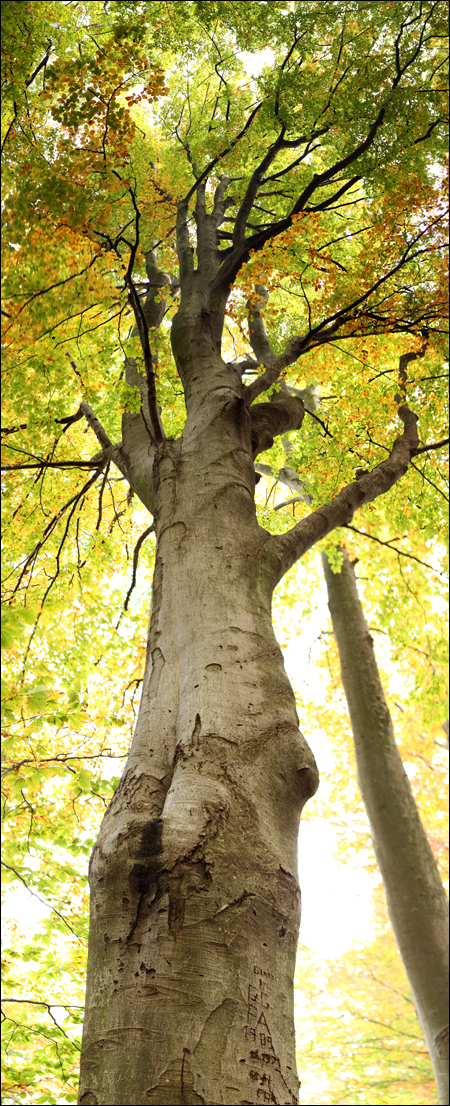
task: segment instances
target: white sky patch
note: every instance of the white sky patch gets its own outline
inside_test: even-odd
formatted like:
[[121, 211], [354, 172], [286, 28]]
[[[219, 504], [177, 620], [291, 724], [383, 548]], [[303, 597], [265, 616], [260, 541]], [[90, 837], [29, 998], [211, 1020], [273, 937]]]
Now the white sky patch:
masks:
[[252, 77], [259, 75], [264, 67], [269, 65], [273, 65], [275, 56], [274, 52], [271, 48], [267, 47], [262, 51], [254, 53], [243, 52], [239, 52], [239, 56], [248, 75]]
[[372, 896], [374, 878], [362, 868], [340, 863], [334, 858], [335, 840], [333, 829], [320, 819], [309, 822], [305, 820], [300, 823], [299, 846], [299, 879], [302, 895], [302, 916], [300, 932], [300, 941], [325, 959], [339, 957], [349, 950], [354, 942], [368, 942], [374, 939]]

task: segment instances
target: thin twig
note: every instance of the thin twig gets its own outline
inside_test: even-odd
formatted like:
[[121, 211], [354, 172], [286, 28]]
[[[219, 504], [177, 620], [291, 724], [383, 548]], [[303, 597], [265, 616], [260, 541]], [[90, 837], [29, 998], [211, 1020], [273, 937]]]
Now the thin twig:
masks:
[[149, 534], [155, 531], [155, 526], [152, 524], [142, 533], [137, 542], [133, 556], [133, 566], [132, 581], [124, 603], [124, 610], [127, 610], [131, 594], [135, 586], [137, 573], [138, 561], [140, 549], [144, 541]]
[[400, 555], [414, 560], [423, 566], [428, 568], [439, 575], [444, 575], [444, 573], [440, 572], [432, 566], [411, 554], [405, 552], [390, 544], [390, 541], [383, 541], [375, 536], [360, 530], [350, 525], [346, 525], [342, 528], [349, 529], [362, 536], [370, 539], [386, 547]]
[[425, 474], [421, 469], [417, 467], [411, 459], [410, 464], [412, 468], [413, 468], [422, 476], [423, 480], [430, 484], [448, 503], [450, 498], [427, 476]]
[[40, 462], [26, 464], [6, 465], [1, 465], [1, 471], [18, 471], [34, 469], [50, 469], [48, 468], [61, 469], [70, 468], [81, 469], [85, 468], [92, 469], [100, 467], [98, 457], [96, 460], [86, 461], [49, 462], [44, 460]]
[[[53, 1008], [85, 1010], [83, 1007], [72, 1004], [48, 1003], [39, 1000], [19, 999], [7, 997], [3, 997], [2, 1001], [27, 1004], [35, 1006], [43, 1006], [47, 1011], [55, 1026], [76, 1049], [81, 1052], [80, 1046], [67, 1034], [63, 1028], [57, 1021], [52, 1012]], [[5, 1020], [9, 1022], [13, 1020], [4, 1014]]]
[[55, 1008], [84, 1010], [84, 1007], [76, 1004], [60, 1003], [47, 1003], [43, 1001], [19, 998], [11, 996], [3, 996], [3, 1002], [11, 1002], [23, 1004], [38, 1005], [44, 1006], [48, 1009], [50, 1007]]
[[22, 876], [17, 871], [15, 868], [7, 864], [3, 861], [1, 861], [3, 867], [12, 872], [13, 872], [18, 879], [32, 896], [37, 898], [44, 906], [55, 913], [67, 927], [70, 931], [77, 939], [81, 944], [85, 944], [75, 931], [59, 911], [53, 906], [47, 903], [41, 896], [31, 889]]

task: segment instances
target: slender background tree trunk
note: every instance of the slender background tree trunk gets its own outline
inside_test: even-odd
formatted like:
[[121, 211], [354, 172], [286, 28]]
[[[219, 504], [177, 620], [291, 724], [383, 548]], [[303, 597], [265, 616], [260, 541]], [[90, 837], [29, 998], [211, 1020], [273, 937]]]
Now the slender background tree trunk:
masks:
[[448, 1105], [448, 904], [434, 857], [427, 839], [395, 740], [392, 722], [385, 698], [374, 653], [373, 643], [359, 598], [353, 566], [345, 555], [340, 573], [333, 573], [326, 555], [322, 556], [332, 622], [338, 646], [342, 679], [349, 709], [356, 756], [358, 782], [369, 819], [374, 847], [385, 890], [390, 918], [414, 997], [417, 1012], [434, 1070], [441, 1104]]

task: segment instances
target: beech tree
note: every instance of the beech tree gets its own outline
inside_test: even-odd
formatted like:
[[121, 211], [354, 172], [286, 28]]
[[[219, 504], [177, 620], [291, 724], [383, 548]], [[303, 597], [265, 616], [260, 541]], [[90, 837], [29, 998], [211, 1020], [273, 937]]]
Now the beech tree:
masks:
[[296, 1027], [302, 1078], [300, 1102], [314, 1102], [316, 1106], [336, 1106], [344, 1100], [357, 1104], [371, 1099], [376, 1106], [392, 1102], [434, 1104], [438, 1101], [432, 1067], [416, 1015], [414, 1004], [387, 914], [382, 918], [377, 910], [375, 939], [363, 949], [360, 944], [335, 960], [323, 961], [300, 943], [298, 958], [297, 1009], [302, 996], [302, 1012]]
[[340, 656], [341, 670], [353, 732], [359, 785], [369, 818], [374, 846], [386, 893], [390, 917], [414, 997], [416, 1009], [434, 1068], [440, 1102], [445, 1103], [448, 1096], [448, 902], [434, 857], [420, 818], [395, 739], [392, 721], [383, 690], [374, 653], [373, 641], [360, 601], [352, 562], [344, 555], [339, 574], [332, 572], [326, 555], [322, 555], [332, 621]]
[[[48, 612], [62, 612], [111, 555], [110, 533], [134, 510], [141, 522], [127, 609], [143, 544], [153, 535], [155, 560], [145, 666], [134, 736], [122, 776], [104, 816], [90, 861], [91, 915], [79, 1103], [298, 1102], [294, 1044], [293, 980], [300, 911], [297, 865], [298, 815], [319, 782], [314, 757], [299, 730], [295, 702], [271, 624], [272, 591], [298, 559], [381, 497], [399, 517], [406, 506], [398, 485], [419, 512], [425, 479], [416, 459], [444, 445], [439, 397], [428, 407], [427, 380], [443, 377], [442, 47], [446, 37], [444, 3], [209, 3], [28, 4], [31, 72], [18, 55], [22, 14], [11, 4], [5, 57], [11, 107], [5, 123], [5, 370], [8, 410], [6, 471], [13, 483], [7, 590], [9, 625], [34, 621], [14, 699], [21, 718], [24, 693], [36, 706], [51, 702], [47, 721], [57, 728], [70, 716], [81, 727], [86, 706], [84, 645], [64, 680], [68, 710], [59, 712], [46, 683], [23, 688], [31, 653], [37, 649], [42, 670], [52, 667], [41, 633]], [[120, 666], [122, 640], [106, 629], [111, 593], [106, 587], [96, 641], [110, 646], [109, 672]], [[259, 488], [271, 472], [295, 493], [271, 517]], [[410, 363], [419, 363], [410, 406]]]

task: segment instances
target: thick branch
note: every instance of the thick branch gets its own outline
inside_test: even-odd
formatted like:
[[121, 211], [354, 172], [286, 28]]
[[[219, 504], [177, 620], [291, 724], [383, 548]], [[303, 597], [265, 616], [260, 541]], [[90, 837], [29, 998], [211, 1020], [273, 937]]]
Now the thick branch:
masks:
[[417, 456], [419, 454], [427, 452], [447, 446], [450, 440], [449, 438], [433, 443], [426, 445], [420, 447], [414, 451], [414, 456]]
[[224, 220], [226, 211], [228, 207], [233, 205], [234, 201], [231, 197], [225, 198], [225, 193], [230, 183], [231, 179], [229, 176], [222, 174], [219, 178], [219, 184], [215, 191], [214, 198], [213, 218], [215, 222], [216, 228], [218, 228]]
[[284, 370], [310, 348], [327, 342], [347, 319], [346, 315], [335, 321], [332, 325], [320, 333], [314, 333], [320, 329], [318, 328], [303, 336], [296, 336], [290, 340], [282, 354], [274, 358], [269, 369], [249, 385], [244, 388], [246, 402], [250, 404], [261, 394], [277, 382]]
[[[273, 574], [274, 586], [291, 566], [311, 547], [337, 527], [349, 525], [356, 511], [363, 506], [384, 494], [406, 473], [412, 457], [419, 444], [417, 429], [418, 417], [403, 403], [398, 412], [404, 426], [404, 431], [395, 441], [388, 458], [373, 469], [342, 489], [331, 501], [318, 508], [281, 537], [272, 537], [269, 548], [273, 561]], [[409, 356], [410, 360], [423, 355], [423, 351]]]
[[205, 290], [209, 288], [219, 269], [221, 260], [218, 245], [218, 225], [222, 220], [227, 202], [224, 197], [225, 187], [230, 178], [224, 177], [216, 192], [217, 204], [215, 203], [213, 214], [209, 215], [206, 210], [205, 181], [198, 185], [195, 215], [197, 231], [197, 280]]
[[[250, 406], [249, 411], [252, 423], [252, 440], [253, 458], [273, 445], [274, 438], [286, 431], [301, 428], [305, 412], [305, 407], [301, 396], [298, 392], [295, 396], [289, 395], [285, 385], [282, 391], [272, 396], [270, 402]], [[266, 334], [260, 311], [261, 302], [268, 303], [268, 293], [264, 286], [258, 284], [255, 288], [256, 298], [248, 300], [250, 339], [252, 347], [259, 361], [270, 367], [276, 358]], [[251, 389], [244, 388], [248, 395]]]
[[[249, 411], [252, 422], [252, 436], [253, 458], [273, 445], [274, 438], [286, 431], [301, 428], [305, 412], [311, 403], [310, 388], [304, 390], [294, 389], [288, 391], [286, 384], [281, 381], [282, 391], [272, 396], [269, 403], [250, 405]], [[248, 300], [250, 338], [251, 344], [256, 356], [270, 371], [263, 375], [267, 378], [276, 359], [275, 354], [267, 337], [260, 309], [261, 302], [268, 303], [268, 293], [264, 286], [258, 284], [255, 288], [256, 298]], [[251, 395], [252, 386], [245, 389], [247, 395]], [[254, 383], [259, 384], [264, 378], [262, 377]], [[309, 496], [306, 501], [311, 502]], [[294, 490], [298, 492], [297, 486]]]
[[246, 359], [240, 362], [227, 362], [227, 367], [236, 369], [242, 377], [246, 372], [250, 372], [254, 373], [258, 367], [258, 362], [250, 358], [246, 358]]
[[128, 471], [125, 460], [119, 447], [112, 444], [106, 432], [90, 406], [87, 402], [83, 401], [80, 405], [80, 409], [97, 438], [101, 446], [104, 457], [113, 461], [128, 481], [129, 480]]
[[250, 343], [258, 363], [263, 365], [266, 369], [270, 369], [275, 359], [275, 354], [267, 337], [263, 321], [261, 317], [261, 304], [268, 302], [269, 295], [267, 289], [261, 285], [255, 286], [255, 295], [247, 303]]
[[276, 157], [279, 151], [283, 148], [282, 131], [275, 142], [269, 149], [267, 153], [253, 173], [249, 183], [247, 187], [245, 195], [236, 217], [233, 234], [233, 248], [240, 249], [244, 246], [247, 223], [250, 214], [258, 191], [259, 186], [266, 172]]
[[112, 458], [112, 454], [114, 447], [102, 425], [96, 416], [94, 412], [88, 403], [83, 401], [80, 405], [80, 409], [94, 432], [106, 455]]
[[271, 402], [256, 404], [250, 407], [249, 411], [252, 424], [252, 444], [253, 458], [271, 447], [275, 437], [287, 431], [300, 429], [302, 424], [305, 412], [304, 405], [300, 397], [291, 396], [283, 391], [273, 396]]

